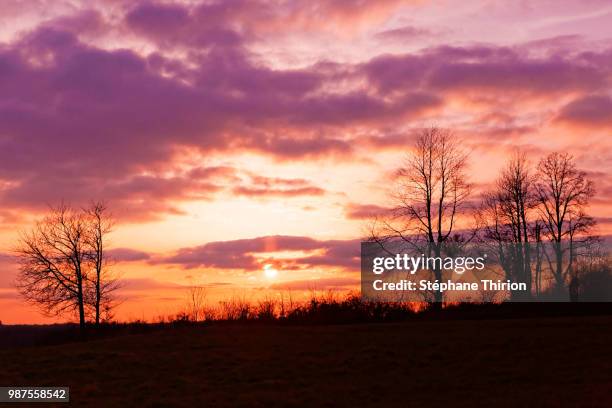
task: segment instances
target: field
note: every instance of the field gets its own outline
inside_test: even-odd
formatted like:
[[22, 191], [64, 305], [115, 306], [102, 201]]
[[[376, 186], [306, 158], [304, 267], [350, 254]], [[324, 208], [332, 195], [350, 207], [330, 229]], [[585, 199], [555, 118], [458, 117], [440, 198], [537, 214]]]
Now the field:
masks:
[[338, 325], [224, 324], [172, 327], [141, 334], [115, 336], [102, 339], [34, 347], [4, 347], [0, 352], [0, 385], [70, 385], [72, 406], [251, 406], [454, 406], [609, 406], [612, 402], [612, 316], [584, 316], [491, 320], [411, 321], [400, 323]]

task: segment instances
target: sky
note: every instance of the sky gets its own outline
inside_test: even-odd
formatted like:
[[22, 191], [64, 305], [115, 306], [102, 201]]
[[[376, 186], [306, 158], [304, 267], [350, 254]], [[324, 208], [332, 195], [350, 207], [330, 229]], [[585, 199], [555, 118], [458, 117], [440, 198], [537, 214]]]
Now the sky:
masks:
[[0, 14], [0, 318], [5, 323], [38, 323], [67, 320], [71, 317], [46, 317], [20, 299], [14, 287], [16, 268], [11, 254], [20, 232], [27, 230], [53, 205], [63, 201], [79, 205], [93, 199], [105, 199], [118, 223], [109, 237], [114, 270], [123, 277], [118, 319], [151, 319], [176, 312], [184, 303], [188, 285], [207, 286], [211, 302], [230, 297], [253, 299], [289, 291], [298, 295], [317, 290], [357, 288], [359, 280], [359, 242], [370, 219], [389, 205], [390, 181], [419, 130], [433, 125], [451, 129], [470, 152], [470, 181], [483, 190], [492, 181], [510, 154], [519, 147], [533, 164], [550, 151], [568, 151], [597, 184], [589, 212], [599, 220], [598, 233], [608, 234], [612, 228], [612, 4], [608, 1], [420, 1], [312, 0], [148, 1], [4, 0]]

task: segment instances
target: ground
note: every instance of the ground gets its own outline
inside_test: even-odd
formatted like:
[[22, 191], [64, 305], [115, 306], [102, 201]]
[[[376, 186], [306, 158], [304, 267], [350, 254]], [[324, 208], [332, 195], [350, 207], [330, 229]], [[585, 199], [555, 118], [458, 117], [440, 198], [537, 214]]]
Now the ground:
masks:
[[462, 406], [612, 406], [612, 315], [494, 320], [412, 321], [401, 323], [308, 326], [249, 324], [222, 324], [207, 326], [168, 328], [147, 333], [48, 346], [3, 348], [0, 352], [0, 385], [53, 385], [70, 387], [72, 406], [206, 406], [262, 406]]

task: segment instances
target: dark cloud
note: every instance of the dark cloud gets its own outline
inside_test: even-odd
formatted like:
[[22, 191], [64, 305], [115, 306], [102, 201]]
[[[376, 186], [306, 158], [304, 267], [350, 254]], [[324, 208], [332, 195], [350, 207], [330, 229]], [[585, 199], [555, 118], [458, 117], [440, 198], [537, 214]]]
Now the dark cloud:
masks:
[[347, 268], [358, 268], [359, 262], [359, 241], [353, 240], [317, 240], [309, 237], [291, 236], [266, 236], [250, 239], [211, 242], [200, 246], [179, 249], [174, 255], [155, 259], [155, 263], [180, 265], [186, 268], [203, 267], [225, 269], [260, 269], [262, 265], [258, 260], [258, 255], [274, 252], [291, 251], [315, 252], [302, 257], [286, 260], [289, 269], [300, 269], [318, 266], [333, 266]]

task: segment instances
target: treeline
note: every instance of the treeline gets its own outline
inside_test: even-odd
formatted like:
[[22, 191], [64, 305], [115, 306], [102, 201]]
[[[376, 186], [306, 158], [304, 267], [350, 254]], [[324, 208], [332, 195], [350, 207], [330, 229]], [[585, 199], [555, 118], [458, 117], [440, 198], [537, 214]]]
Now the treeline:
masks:
[[[404, 242], [412, 248], [430, 251], [432, 256], [441, 256], [445, 248], [458, 248], [468, 243], [486, 246], [499, 264], [505, 279], [528, 284], [528, 291], [510, 293], [512, 300], [528, 300], [535, 297], [551, 300], [609, 300], [612, 290], [608, 255], [602, 241], [594, 234], [596, 222], [588, 213], [588, 205], [595, 193], [594, 185], [585, 171], [579, 169], [572, 154], [553, 152], [543, 157], [535, 164], [530, 163], [525, 154], [517, 150], [507, 162], [490, 189], [475, 194], [467, 172], [471, 155], [450, 131], [432, 127], [419, 134], [413, 147], [402, 166], [397, 171], [391, 198], [393, 209], [385, 216], [379, 217], [371, 223], [369, 240], [379, 243], [383, 249], [391, 250], [398, 242]], [[430, 299], [438, 303], [444, 301], [442, 292], [433, 292]], [[435, 279], [442, 280], [444, 271], [437, 269], [431, 271]]]
[[[369, 239], [388, 249], [400, 240], [415, 248], [426, 248], [429, 256], [440, 257], [447, 247], [457, 248], [475, 242], [487, 246], [496, 259], [506, 280], [528, 283], [528, 291], [510, 293], [511, 300], [528, 300], [534, 297], [550, 300], [611, 300], [612, 282], [609, 258], [602, 241], [594, 235], [595, 221], [588, 213], [588, 206], [595, 193], [594, 185], [585, 171], [579, 169], [573, 157], [567, 153], [551, 153], [532, 165], [524, 153], [518, 152], [510, 158], [489, 190], [475, 195], [467, 171], [471, 155], [451, 133], [443, 129], [431, 128], [419, 134], [403, 165], [397, 171], [391, 196], [393, 208], [387, 215], [372, 221]], [[112, 231], [113, 221], [104, 203], [94, 202], [82, 209], [62, 204], [55, 208], [30, 231], [22, 234], [15, 251], [20, 266], [16, 284], [25, 299], [38, 306], [47, 314], [75, 313], [82, 329], [88, 322], [98, 325], [103, 321], [112, 319], [115, 302], [112, 293], [119, 287], [117, 277], [113, 274], [107, 252], [107, 234]], [[444, 301], [443, 292], [426, 293], [424, 300], [440, 308]], [[443, 280], [443, 270], [434, 268], [431, 272], [434, 279]], [[227, 304], [225, 308], [239, 314], [244, 312]], [[231, 312], [222, 319], [233, 320]], [[299, 307], [291, 313], [301, 313]]]
[[356, 292], [312, 291], [306, 299], [295, 300], [290, 293], [279, 293], [274, 296], [265, 296], [259, 299], [249, 299], [239, 296], [234, 296], [219, 302], [207, 302], [207, 288], [195, 286], [186, 289], [186, 301], [176, 314], [155, 317], [151, 322], [157, 324], [197, 323], [208, 322], [274, 322], [302, 324], [334, 324], [388, 322], [406, 321], [412, 319], [474, 319], [540, 317], [550, 316], [587, 315], [610, 314], [611, 308], [600, 303], [569, 304], [553, 303], [492, 303], [485, 300], [468, 302], [445, 302], [442, 309], [432, 303], [416, 302], [392, 302], [366, 299]]
[[577, 301], [596, 271], [608, 272], [607, 255], [600, 239], [593, 234], [595, 223], [594, 218], [587, 214], [587, 207], [595, 191], [592, 181], [587, 178], [587, 173], [579, 169], [569, 153], [552, 153], [542, 158], [532, 170], [524, 154], [518, 152], [508, 162], [498, 178], [493, 189], [485, 193], [478, 211], [482, 241], [488, 243], [501, 265], [507, 279], [526, 282], [528, 287], [528, 293], [517, 292], [511, 294], [513, 298], [545, 295], [552, 300], [569, 300]]

